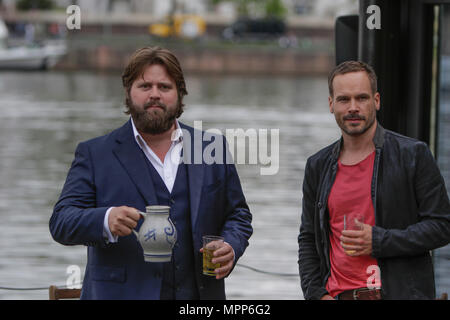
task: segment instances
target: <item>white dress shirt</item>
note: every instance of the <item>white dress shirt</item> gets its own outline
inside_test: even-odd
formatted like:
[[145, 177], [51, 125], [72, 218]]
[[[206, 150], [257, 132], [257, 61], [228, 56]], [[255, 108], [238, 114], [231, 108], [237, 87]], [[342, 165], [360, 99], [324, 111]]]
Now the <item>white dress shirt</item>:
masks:
[[[171, 139], [172, 143], [167, 153], [166, 154], [163, 163], [160, 159], [147, 144], [136, 128], [132, 118], [131, 119], [133, 133], [136, 142], [160, 176], [164, 182], [169, 192], [172, 191], [181, 157], [183, 133], [177, 120], [175, 120], [176, 124], [176, 129], [173, 131]], [[110, 242], [117, 242], [118, 236], [113, 236], [110, 231], [108, 221], [110, 212], [113, 207], [110, 207], [107, 211], [104, 218], [104, 225], [103, 236]]]

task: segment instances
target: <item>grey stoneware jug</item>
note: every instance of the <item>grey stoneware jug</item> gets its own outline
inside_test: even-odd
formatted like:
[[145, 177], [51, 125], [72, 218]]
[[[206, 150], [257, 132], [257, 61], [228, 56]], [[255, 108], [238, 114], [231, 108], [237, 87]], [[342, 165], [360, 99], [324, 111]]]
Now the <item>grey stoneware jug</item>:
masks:
[[172, 221], [170, 220], [169, 216], [170, 206], [151, 205], [146, 207], [146, 213], [138, 212], [143, 216], [144, 220], [138, 232], [134, 230], [133, 231], [136, 236], [138, 241], [142, 247], [144, 252], [144, 260], [147, 262], [168, 262], [171, 260], [172, 250], [177, 238], [177, 234], [176, 229]]

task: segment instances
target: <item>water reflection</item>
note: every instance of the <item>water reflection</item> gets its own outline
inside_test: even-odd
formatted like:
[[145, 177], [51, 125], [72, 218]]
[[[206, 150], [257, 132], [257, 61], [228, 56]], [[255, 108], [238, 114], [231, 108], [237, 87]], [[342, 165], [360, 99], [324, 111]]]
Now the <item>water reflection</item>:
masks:
[[[48, 232], [48, 222], [53, 206], [59, 195], [76, 147], [79, 142], [108, 132], [124, 123], [128, 118], [123, 112], [123, 91], [119, 74], [65, 73], [19, 73], [0, 73], [0, 223], [3, 227], [0, 237], [0, 286], [19, 287], [43, 287], [51, 284], [64, 285], [67, 279], [66, 268], [71, 265], [79, 265], [83, 271], [86, 260], [86, 248], [82, 246], [65, 247], [54, 242]], [[221, 77], [189, 76], [186, 78], [189, 94], [186, 98], [186, 109], [181, 121], [191, 125], [196, 120], [203, 120], [203, 129], [216, 128], [223, 131], [227, 128], [280, 129], [280, 165], [278, 174], [271, 176], [260, 176], [260, 165], [239, 165], [238, 169], [246, 196], [254, 217], [254, 234], [250, 241], [250, 245], [240, 263], [269, 271], [289, 273], [297, 273], [297, 237], [300, 218], [301, 186], [306, 158], [338, 137], [338, 132], [333, 119], [327, 110], [327, 86], [325, 77], [285, 78]], [[261, 274], [237, 266], [225, 283], [228, 299], [302, 299], [298, 277], [289, 278]], [[47, 291], [0, 291], [0, 299], [48, 299]]]
[[[450, 197], [450, 146], [449, 142], [450, 134], [450, 77], [449, 73], [450, 69], [450, 55], [443, 58], [440, 73], [441, 71], [441, 86], [439, 96], [438, 132], [437, 159], [438, 164], [445, 181], [448, 193]], [[438, 295], [444, 292], [450, 293], [450, 279], [448, 276], [448, 272], [450, 265], [450, 244], [434, 251], [435, 278], [436, 282], [436, 290]], [[448, 10], [450, 13], [450, 6], [448, 6]], [[446, 59], [444, 63], [444, 58]]]

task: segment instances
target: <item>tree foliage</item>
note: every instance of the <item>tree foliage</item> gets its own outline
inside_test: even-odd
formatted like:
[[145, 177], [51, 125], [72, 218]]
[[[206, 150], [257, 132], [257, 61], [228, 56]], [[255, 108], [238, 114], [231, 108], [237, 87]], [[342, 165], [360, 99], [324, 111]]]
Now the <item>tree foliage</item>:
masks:
[[221, 2], [231, 2], [235, 3], [239, 15], [244, 16], [249, 16], [251, 6], [257, 6], [262, 8], [265, 17], [273, 17], [282, 18], [286, 15], [287, 11], [281, 0], [211, 0], [213, 4], [217, 4]]
[[52, 9], [54, 5], [52, 0], [19, 0], [16, 5], [17, 9], [23, 11], [25, 11], [33, 9], [47, 10]]

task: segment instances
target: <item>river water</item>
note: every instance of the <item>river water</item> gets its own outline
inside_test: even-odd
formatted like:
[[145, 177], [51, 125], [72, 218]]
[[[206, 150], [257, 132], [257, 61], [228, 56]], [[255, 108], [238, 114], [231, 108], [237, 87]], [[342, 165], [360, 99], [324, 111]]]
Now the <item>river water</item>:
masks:
[[[123, 124], [128, 118], [123, 112], [123, 93], [119, 74], [100, 74], [84, 72], [7, 72], [0, 74], [0, 223], [0, 287], [39, 288], [53, 284], [65, 285], [68, 277], [67, 268], [72, 265], [79, 266], [83, 275], [86, 261], [86, 248], [82, 246], [65, 247], [53, 241], [48, 230], [48, 221], [63, 184], [77, 145], [80, 141], [104, 134]], [[232, 274], [226, 281], [227, 298], [232, 299], [301, 299], [297, 262], [297, 238], [300, 220], [301, 186], [306, 157], [339, 137], [333, 118], [327, 111], [327, 85], [324, 77], [284, 78], [264, 77], [260, 78], [242, 77], [212, 77], [188, 75], [186, 79], [189, 93], [185, 98], [186, 108], [180, 120], [190, 125], [201, 119], [203, 129], [216, 128], [225, 133], [225, 129], [259, 130], [264, 129], [279, 129], [279, 169], [275, 175], [261, 175], [261, 164], [239, 164], [238, 168], [244, 191], [253, 215], [254, 232], [247, 250]], [[21, 291], [0, 290], [0, 299], [48, 299], [47, 290]], [[283, 275], [263, 274], [244, 267], [248, 266], [270, 272], [282, 273]]]
[[[123, 112], [123, 93], [119, 74], [101, 74], [85, 72], [0, 72], [0, 208], [0, 287], [29, 288], [40, 288], [52, 285], [65, 285], [68, 278], [67, 270], [71, 266], [79, 266], [83, 275], [86, 262], [86, 248], [82, 246], [65, 247], [53, 241], [48, 230], [48, 221], [64, 182], [77, 144], [81, 141], [104, 134], [122, 125], [128, 118]], [[327, 104], [327, 82], [325, 77], [307, 77], [291, 78], [269, 77], [200, 76], [188, 75], [186, 79], [189, 93], [185, 100], [186, 108], [180, 120], [190, 125], [201, 119], [203, 129], [216, 128], [225, 133], [225, 129], [261, 130], [279, 129], [279, 168], [275, 175], [261, 175], [261, 164], [241, 164], [237, 166], [245, 194], [253, 215], [254, 232], [248, 248], [231, 275], [226, 281], [227, 299], [303, 299], [298, 275], [297, 256], [297, 239], [300, 221], [301, 188], [306, 158], [340, 136]], [[0, 290], [0, 299], [49, 299], [47, 290]], [[259, 269], [267, 273], [257, 272], [246, 267]]]

